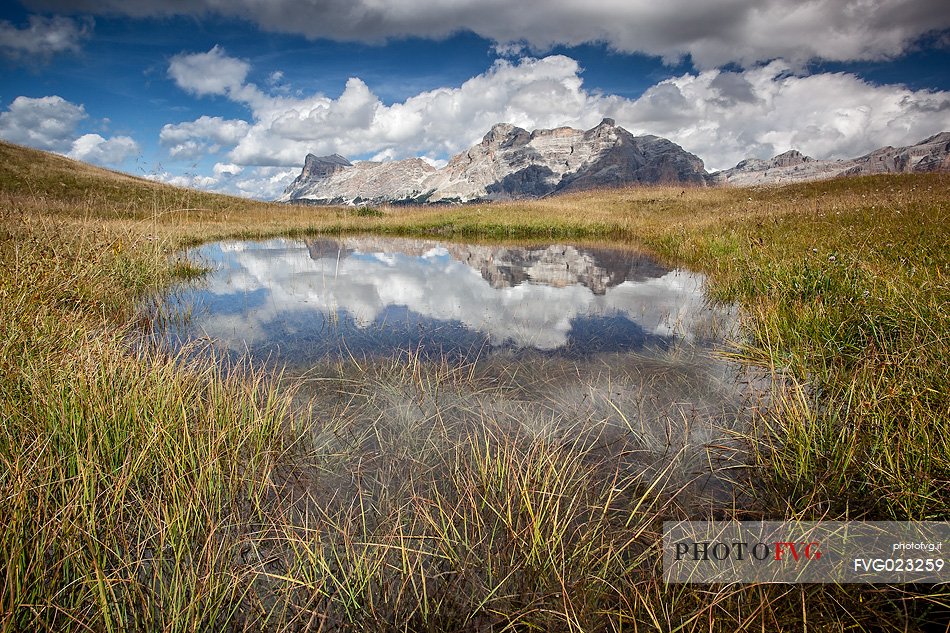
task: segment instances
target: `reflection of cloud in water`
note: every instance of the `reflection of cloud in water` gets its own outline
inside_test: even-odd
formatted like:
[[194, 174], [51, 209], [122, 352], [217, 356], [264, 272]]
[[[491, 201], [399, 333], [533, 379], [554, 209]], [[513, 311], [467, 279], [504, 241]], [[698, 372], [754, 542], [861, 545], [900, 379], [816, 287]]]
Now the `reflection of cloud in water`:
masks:
[[[371, 250], [357, 238], [344, 241], [334, 250], [330, 241], [324, 239], [315, 258], [315, 248], [288, 239], [263, 242], [225, 242], [202, 247], [196, 252], [217, 266], [205, 285], [191, 294], [200, 306], [188, 328], [191, 333], [201, 332], [239, 349], [258, 343], [292, 344], [292, 341], [268, 340], [309, 332], [315, 336], [341, 315], [349, 315], [356, 329], [413, 327], [421, 319], [460, 323], [494, 343], [551, 350], [567, 345], [575, 320], [604, 317], [629, 319], [648, 336], [692, 338], [697, 331], [701, 336], [711, 320], [723, 320], [724, 312], [706, 309], [701, 276], [681, 271], [667, 271], [655, 265], [648, 269], [653, 277], [638, 273], [638, 279], [619, 282], [617, 271], [599, 268], [596, 257], [573, 247], [528, 250], [505, 247], [501, 253], [485, 246], [443, 245], [412, 240], [371, 239]], [[485, 271], [494, 264], [494, 253], [523, 262], [515, 277], [528, 281], [506, 286], [495, 270]], [[583, 281], [567, 285], [541, 283], [552, 268], [563, 278], [565, 269]], [[568, 259], [563, 264], [555, 257], [563, 251]], [[401, 320], [393, 306], [403, 307]], [[507, 275], [513, 264], [504, 262]], [[611, 261], [622, 259], [612, 252]]]
[[[735, 322], [734, 310], [705, 305], [702, 276], [667, 269], [634, 253], [563, 246], [527, 249], [360, 237], [337, 240], [234, 242], [207, 245], [193, 251], [216, 269], [179, 298], [195, 305], [194, 315], [176, 334], [187, 340], [206, 333], [237, 356], [247, 351], [257, 360], [269, 359], [312, 377], [336, 376], [340, 368], [319, 362], [343, 353], [342, 344], [358, 358], [366, 397], [346, 424], [381, 426], [380, 436], [410, 442], [431, 436], [429, 424], [499, 424], [516, 433], [552, 440], [552, 444], [599, 449], [616, 457], [618, 468], [636, 469], [652, 485], [705, 499], [730, 499], [733, 478], [741, 475], [743, 460], [735, 432], [747, 429], [748, 411], [758, 397], [740, 368], [701, 345], [676, 345], [676, 340], [716, 340], [716, 326], [730, 328]], [[480, 357], [472, 366], [471, 381], [428, 387], [442, 369], [438, 362], [415, 365], [426, 379], [408, 381], [403, 366], [387, 356], [410, 346], [424, 357], [444, 351], [473, 358], [486, 340], [504, 349]], [[323, 380], [304, 381], [302, 400], [326, 398], [336, 397]], [[538, 348], [514, 352], [511, 347]]]

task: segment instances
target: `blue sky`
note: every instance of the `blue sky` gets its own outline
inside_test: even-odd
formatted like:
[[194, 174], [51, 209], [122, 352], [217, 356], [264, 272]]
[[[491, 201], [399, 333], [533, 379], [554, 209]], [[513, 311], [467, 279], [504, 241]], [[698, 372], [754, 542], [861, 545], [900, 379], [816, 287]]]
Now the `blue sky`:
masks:
[[420, 156], [438, 165], [480, 139], [493, 123], [505, 121], [530, 129], [563, 125], [589, 129], [607, 115], [632, 132], [663, 135], [703, 158], [709, 170], [726, 168], [749, 156], [768, 157], [794, 147], [818, 158], [852, 157], [884, 145], [906, 145], [950, 127], [950, 11], [943, 0], [815, 0], [799, 3], [775, 0], [664, 1], [472, 0], [403, 0], [389, 3], [367, 0], [203, 0], [168, 2], [157, 0], [28, 0], [6, 3], [0, 11], [0, 138], [173, 183], [264, 198], [276, 197], [299, 169], [307, 152], [380, 160]]

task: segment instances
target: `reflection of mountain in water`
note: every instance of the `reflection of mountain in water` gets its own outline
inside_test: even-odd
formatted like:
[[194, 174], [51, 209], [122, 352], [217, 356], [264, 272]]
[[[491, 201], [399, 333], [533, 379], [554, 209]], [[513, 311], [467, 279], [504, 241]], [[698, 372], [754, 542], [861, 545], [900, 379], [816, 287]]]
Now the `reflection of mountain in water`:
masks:
[[544, 247], [505, 247], [464, 244], [453, 244], [423, 240], [364, 237], [349, 237], [340, 239], [317, 239], [306, 242], [310, 257], [315, 260], [326, 259], [344, 259], [355, 251], [378, 253], [400, 253], [413, 256], [421, 256], [435, 248], [443, 248], [456, 260], [476, 269], [492, 288], [511, 288], [527, 282], [561, 288], [574, 285], [586, 286], [596, 295], [604, 295], [607, 289], [628, 281], [643, 281], [664, 276], [671, 271], [639, 253], [626, 253], [616, 250], [579, 248], [574, 246], [556, 245]]
[[347, 249], [340, 240], [328, 239], [323, 238], [304, 241], [308, 250], [310, 258], [315, 261], [323, 259], [342, 259], [347, 257], [354, 251], [351, 249]]
[[277, 239], [261, 242], [225, 242], [201, 246], [194, 254], [215, 264], [213, 273], [181, 300], [195, 306], [185, 328], [188, 337], [213, 337], [238, 353], [249, 351], [262, 358], [274, 353], [286, 362], [293, 358], [305, 363], [324, 355], [383, 354], [406, 349], [465, 354], [491, 350], [530, 348], [573, 355], [668, 346], [678, 341], [704, 345], [733, 324], [733, 312], [705, 304], [703, 276], [665, 268], [632, 251], [618, 251], [580, 246], [500, 247], [454, 244], [423, 240], [351, 237], [300, 241]]
[[624, 467], [635, 467], [664, 486], [676, 473], [675, 487], [728, 457], [738, 441], [731, 431], [742, 412], [733, 366], [703, 348], [720, 345], [720, 335], [735, 328], [735, 311], [727, 306], [707, 305], [703, 293], [704, 277], [679, 270], [668, 271], [634, 252], [570, 246], [496, 248], [415, 240], [349, 238], [300, 241], [285, 239], [204, 244], [191, 253], [213, 270], [200, 282], [168, 296], [169, 306], [186, 308], [189, 319], [167, 319], [156, 333], [173, 346], [186, 345], [185, 354], [213, 352], [217, 360], [251, 358], [255, 367], [273, 365], [307, 377], [301, 388], [332, 395], [323, 377], [340, 377], [352, 361], [371, 386], [363, 417], [422, 428], [412, 416], [431, 419], [430, 407], [402, 383], [406, 359], [422, 372], [446, 372], [446, 368], [465, 367], [476, 377], [422, 390], [445, 405], [449, 416], [471, 415], [474, 422], [499, 419], [505, 427], [522, 424], [533, 436], [549, 425], [558, 433], [591, 432], [590, 439], [610, 452], [617, 448], [612, 429], [629, 429], [632, 439], [621, 447]]

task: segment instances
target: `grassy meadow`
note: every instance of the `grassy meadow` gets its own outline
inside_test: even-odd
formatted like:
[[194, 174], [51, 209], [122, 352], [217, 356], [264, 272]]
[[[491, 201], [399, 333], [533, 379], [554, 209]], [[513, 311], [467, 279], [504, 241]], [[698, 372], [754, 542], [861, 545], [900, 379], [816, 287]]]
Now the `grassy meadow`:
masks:
[[597, 418], [545, 418], [546, 410], [499, 406], [571, 369], [549, 366], [533, 378], [506, 374], [488, 361], [462, 365], [414, 359], [328, 366], [303, 379], [167, 353], [141, 343], [140, 335], [155, 324], [162, 290], [204, 271], [176, 254], [186, 246], [219, 239], [354, 232], [491, 240], [593, 240], [639, 246], [666, 262], [707, 273], [714, 297], [743, 306], [743, 333], [731, 354], [775, 375], [769, 408], [756, 413], [747, 442], [752, 461], [744, 505], [727, 513], [742, 518], [950, 520], [950, 175], [875, 177], [755, 189], [644, 188], [589, 192], [528, 202], [457, 207], [356, 209], [282, 206], [178, 189], [0, 142], [0, 631], [86, 630], [701, 631], [944, 631], [950, 616], [950, 588], [943, 586], [665, 586], [656, 544], [664, 519], [706, 518], [630, 465], [636, 438], [610, 429]]

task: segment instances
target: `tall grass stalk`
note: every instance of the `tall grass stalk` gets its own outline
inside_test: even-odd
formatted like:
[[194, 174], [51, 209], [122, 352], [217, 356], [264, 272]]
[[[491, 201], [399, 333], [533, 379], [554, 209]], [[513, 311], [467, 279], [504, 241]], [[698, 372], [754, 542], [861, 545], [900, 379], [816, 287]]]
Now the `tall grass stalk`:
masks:
[[[551, 391], [568, 368], [508, 369], [486, 358], [465, 365], [418, 357], [339, 362], [297, 379], [224, 363], [202, 354], [175, 355], [141, 344], [140, 333], [169, 316], [143, 308], [177, 280], [202, 274], [200, 265], [173, 256], [184, 246], [218, 238], [364, 231], [477, 239], [620, 240], [649, 249], [660, 258], [710, 273], [714, 296], [743, 305], [744, 329], [733, 356], [772, 371], [774, 391], [745, 438], [753, 459], [742, 506], [716, 511], [720, 517], [950, 519], [950, 311], [950, 178], [943, 176], [878, 177], [755, 190], [652, 188], [592, 192], [537, 201], [454, 208], [379, 208], [370, 213], [270, 205], [168, 187], [0, 143], [0, 625], [1, 630], [521, 630], [608, 631], [919, 630], [947, 615], [950, 599], [945, 587], [667, 586], [661, 582], [657, 544], [662, 519], [712, 516], [706, 504], [687, 503], [686, 454], [645, 434], [643, 413], [630, 402], [607, 398], [582, 415], [564, 402], [525, 397]], [[643, 453], [668, 459], [644, 467]], [[589, 394], [612, 392], [590, 381]]]

